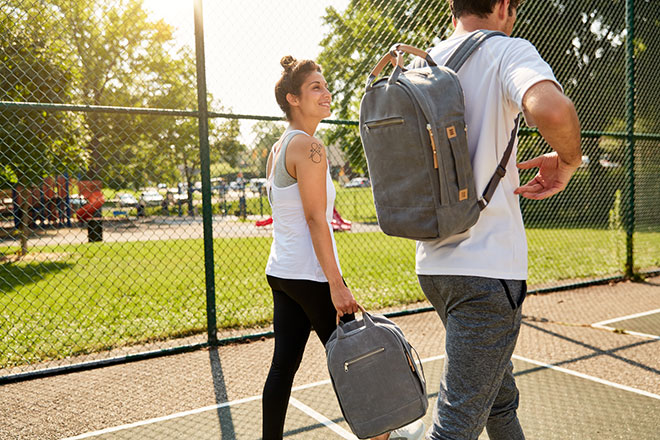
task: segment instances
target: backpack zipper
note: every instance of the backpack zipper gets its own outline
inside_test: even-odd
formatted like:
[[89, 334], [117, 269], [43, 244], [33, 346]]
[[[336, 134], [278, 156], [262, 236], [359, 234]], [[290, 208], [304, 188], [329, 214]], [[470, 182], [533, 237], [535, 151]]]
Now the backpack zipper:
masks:
[[367, 129], [377, 128], [392, 125], [400, 125], [404, 123], [404, 119], [402, 118], [398, 118], [394, 117], [396, 118], [390, 118], [378, 121], [366, 122], [365, 125]]
[[344, 372], [348, 372], [349, 367], [353, 364], [372, 356], [385, 351], [385, 347], [381, 347], [351, 360], [345, 362], [344, 365]]
[[431, 144], [433, 150], [434, 168], [438, 170], [438, 164], [437, 151], [434, 137], [431, 125], [427, 123], [426, 128], [429, 133]]

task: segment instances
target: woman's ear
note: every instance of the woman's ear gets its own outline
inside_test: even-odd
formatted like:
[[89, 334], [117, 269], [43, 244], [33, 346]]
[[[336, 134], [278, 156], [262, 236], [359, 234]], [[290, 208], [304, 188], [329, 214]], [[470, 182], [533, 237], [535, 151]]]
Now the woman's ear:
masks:
[[292, 106], [298, 106], [299, 104], [299, 98], [291, 93], [287, 93], [286, 98], [288, 103]]

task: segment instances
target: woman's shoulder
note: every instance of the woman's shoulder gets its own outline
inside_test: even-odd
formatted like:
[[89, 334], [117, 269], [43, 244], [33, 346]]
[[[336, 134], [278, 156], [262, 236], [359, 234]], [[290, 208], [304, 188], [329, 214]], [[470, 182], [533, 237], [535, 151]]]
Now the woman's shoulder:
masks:
[[325, 156], [325, 148], [322, 142], [317, 138], [301, 132], [300, 134], [294, 136], [289, 143], [287, 148], [291, 153], [296, 154], [307, 155], [305, 156], [316, 155]]

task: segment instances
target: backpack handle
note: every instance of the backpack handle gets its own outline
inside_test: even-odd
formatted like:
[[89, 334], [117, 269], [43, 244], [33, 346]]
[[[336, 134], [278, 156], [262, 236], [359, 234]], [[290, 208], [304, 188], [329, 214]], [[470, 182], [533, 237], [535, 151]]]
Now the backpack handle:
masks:
[[388, 53], [384, 55], [368, 76], [366, 87], [369, 87], [390, 61], [395, 68], [398, 67], [403, 68], [403, 53], [406, 53], [420, 57], [425, 59], [429, 66], [435, 66], [437, 65], [428, 53], [420, 49], [413, 46], [401, 43], [397, 43], [393, 45]]
[[[373, 327], [375, 325], [371, 316], [362, 306], [358, 304], [358, 306], [362, 313], [362, 317], [364, 322], [365, 328], [369, 327]], [[342, 324], [343, 324], [340, 320], [338, 313], [336, 316], [337, 327], [336, 332], [337, 330], [337, 338], [342, 339], [346, 336], [342, 328]]]

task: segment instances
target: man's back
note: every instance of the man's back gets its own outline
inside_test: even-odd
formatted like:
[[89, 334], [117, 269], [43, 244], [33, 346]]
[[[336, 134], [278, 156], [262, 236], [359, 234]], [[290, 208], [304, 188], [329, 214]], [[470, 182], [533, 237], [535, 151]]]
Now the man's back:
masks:
[[[468, 141], [477, 194], [481, 194], [492, 176], [505, 151], [518, 114], [521, 110], [524, 93], [533, 85], [544, 80], [556, 81], [550, 67], [544, 62], [531, 44], [525, 40], [496, 36], [486, 41], [471, 56], [458, 72], [465, 96]], [[477, 224], [467, 231], [443, 241], [419, 242], [417, 246], [417, 273], [424, 275], [464, 275], [523, 280], [527, 278], [527, 249], [524, 228], [517, 195], [513, 192], [519, 185], [518, 172], [515, 165], [515, 148], [507, 167], [507, 173], [500, 183], [489, 204], [482, 212]], [[464, 34], [445, 40], [429, 53], [439, 65], [445, 64], [448, 58], [469, 34]]]

